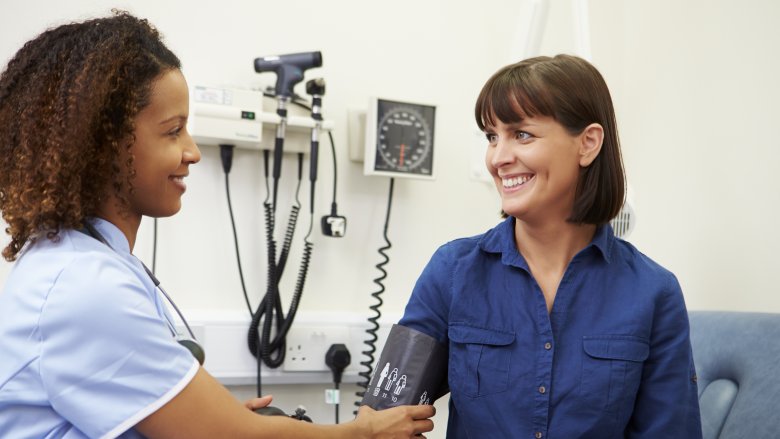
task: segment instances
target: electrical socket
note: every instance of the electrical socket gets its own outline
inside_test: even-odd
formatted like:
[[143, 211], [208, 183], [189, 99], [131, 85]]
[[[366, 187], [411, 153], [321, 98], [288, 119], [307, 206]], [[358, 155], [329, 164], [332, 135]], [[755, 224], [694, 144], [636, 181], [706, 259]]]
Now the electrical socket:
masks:
[[332, 344], [337, 343], [343, 343], [349, 346], [349, 331], [347, 327], [304, 326], [293, 325], [287, 333], [286, 342], [286, 355], [282, 367], [285, 372], [312, 372], [331, 371], [325, 363], [325, 355]]

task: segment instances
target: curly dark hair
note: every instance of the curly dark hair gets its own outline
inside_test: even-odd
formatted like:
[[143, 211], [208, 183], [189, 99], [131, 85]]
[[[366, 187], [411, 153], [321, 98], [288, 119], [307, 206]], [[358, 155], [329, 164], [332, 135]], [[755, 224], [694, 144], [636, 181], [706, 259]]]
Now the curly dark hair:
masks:
[[61, 228], [81, 228], [85, 218], [93, 216], [112, 189], [121, 204], [127, 205], [126, 192], [132, 191], [133, 161], [128, 151], [133, 142], [134, 120], [139, 111], [148, 105], [153, 81], [167, 70], [180, 69], [180, 61], [164, 44], [159, 33], [147, 20], [137, 18], [124, 11], [113, 11], [112, 16], [62, 25], [48, 30], [24, 45], [10, 61], [0, 76], [0, 209], [12, 242], [1, 252], [6, 260], [13, 261], [26, 243], [44, 236], [55, 241]]

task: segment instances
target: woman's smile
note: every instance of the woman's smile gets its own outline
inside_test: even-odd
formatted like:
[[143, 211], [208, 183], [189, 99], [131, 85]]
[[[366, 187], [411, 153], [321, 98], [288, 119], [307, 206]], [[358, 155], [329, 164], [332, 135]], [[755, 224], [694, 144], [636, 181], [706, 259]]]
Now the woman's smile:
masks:
[[188, 175], [181, 175], [177, 176], [176, 175], [168, 177], [170, 181], [171, 180], [177, 188], [178, 188], [183, 192], [185, 192], [187, 187], [186, 183], [184, 182], [184, 178]]
[[523, 188], [530, 182], [535, 178], [535, 174], [522, 174], [520, 175], [512, 176], [506, 177], [508, 176], [501, 177], [501, 181], [503, 188], [503, 192], [512, 192]]

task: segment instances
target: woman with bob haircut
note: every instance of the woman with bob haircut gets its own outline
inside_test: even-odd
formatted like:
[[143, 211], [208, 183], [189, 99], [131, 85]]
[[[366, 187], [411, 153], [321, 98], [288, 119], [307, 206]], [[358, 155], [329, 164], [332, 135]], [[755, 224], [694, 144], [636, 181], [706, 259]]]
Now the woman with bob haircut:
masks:
[[202, 368], [188, 349], [175, 341], [170, 314], [150, 275], [132, 253], [142, 216], [165, 217], [179, 212], [189, 168], [200, 160], [200, 152], [187, 131], [188, 89], [177, 57], [162, 43], [158, 31], [147, 22], [120, 11], [112, 16], [58, 26], [25, 43], [0, 75], [0, 206], [11, 240], [1, 253], [6, 260], [15, 262], [0, 298], [0, 437], [7, 438], [274, 438], [410, 438], [432, 429], [433, 406], [410, 406], [379, 412], [363, 406], [354, 421], [337, 425], [316, 425], [282, 416], [260, 416], [251, 410], [267, 406], [271, 397], [257, 398], [242, 404]]
[[625, 181], [613, 105], [605, 80], [589, 62], [571, 55], [531, 58], [502, 68], [487, 81], [477, 99], [474, 117], [487, 138], [486, 164], [498, 190], [505, 219], [486, 233], [449, 242], [437, 250], [419, 278], [400, 324], [423, 332], [449, 346], [448, 383], [451, 392], [447, 438], [456, 438], [661, 438], [697, 439], [702, 436], [687, 313], [681, 289], [675, 276], [614, 234], [609, 224], [624, 203]]

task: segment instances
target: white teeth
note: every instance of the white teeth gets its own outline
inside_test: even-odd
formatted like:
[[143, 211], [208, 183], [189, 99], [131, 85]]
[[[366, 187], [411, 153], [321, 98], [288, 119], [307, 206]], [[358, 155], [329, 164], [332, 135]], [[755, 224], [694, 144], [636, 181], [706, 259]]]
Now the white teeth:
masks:
[[524, 184], [532, 178], [532, 176], [524, 175], [519, 177], [509, 178], [503, 178], [502, 181], [503, 187], [508, 188]]

